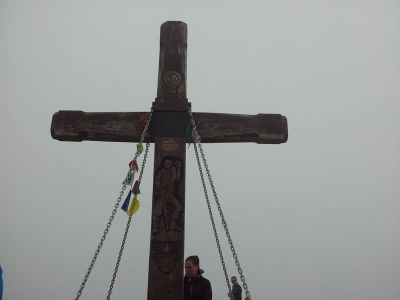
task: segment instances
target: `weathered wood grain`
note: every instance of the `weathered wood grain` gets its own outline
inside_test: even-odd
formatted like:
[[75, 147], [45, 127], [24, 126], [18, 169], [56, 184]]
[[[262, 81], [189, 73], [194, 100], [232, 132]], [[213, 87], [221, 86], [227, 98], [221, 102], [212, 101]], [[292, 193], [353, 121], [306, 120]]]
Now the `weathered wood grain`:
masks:
[[[181, 117], [188, 108], [188, 101], [186, 97], [186, 75], [187, 25], [182, 22], [167, 22], [161, 25], [160, 42], [159, 69], [157, 97], [153, 105], [158, 111], [154, 115], [154, 128], [150, 128], [155, 144], [155, 151], [152, 208], [148, 280], [147, 300], [174, 300], [183, 299], [184, 240], [185, 221], [184, 217], [185, 207], [185, 180], [186, 158], [186, 145], [184, 131], [178, 130], [186, 125], [186, 119]], [[166, 134], [175, 133], [174, 137], [163, 137], [162, 133]], [[173, 114], [174, 118], [169, 120], [170, 111], [179, 111]]]
[[[81, 111], [59, 111], [53, 115], [51, 127], [51, 134], [53, 138], [62, 141], [85, 141], [132, 142], [140, 141], [141, 131], [138, 126], [139, 118], [146, 112], [93, 112], [89, 113]], [[288, 130], [286, 117], [279, 114], [259, 114], [255, 115], [233, 114], [211, 113], [193, 113], [203, 143], [212, 143], [251, 142], [262, 144], [274, 144], [285, 143], [288, 138]], [[153, 128], [151, 126], [149, 132], [144, 142], [154, 142]]]

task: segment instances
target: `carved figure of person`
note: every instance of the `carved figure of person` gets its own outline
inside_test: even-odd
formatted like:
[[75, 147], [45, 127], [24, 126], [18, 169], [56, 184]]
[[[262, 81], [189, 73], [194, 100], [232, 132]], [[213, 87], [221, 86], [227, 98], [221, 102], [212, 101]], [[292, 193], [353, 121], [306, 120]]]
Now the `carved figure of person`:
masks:
[[161, 165], [161, 167], [156, 174], [155, 179], [155, 184], [158, 192], [154, 196], [156, 200], [155, 208], [153, 214], [153, 224], [152, 231], [154, 234], [159, 232], [159, 223], [161, 218], [163, 219], [166, 231], [181, 231], [182, 229], [178, 224], [179, 217], [183, 210], [183, 205], [179, 202], [176, 191], [176, 188], [181, 179], [181, 173], [182, 163], [177, 159], [169, 157], [165, 157]]

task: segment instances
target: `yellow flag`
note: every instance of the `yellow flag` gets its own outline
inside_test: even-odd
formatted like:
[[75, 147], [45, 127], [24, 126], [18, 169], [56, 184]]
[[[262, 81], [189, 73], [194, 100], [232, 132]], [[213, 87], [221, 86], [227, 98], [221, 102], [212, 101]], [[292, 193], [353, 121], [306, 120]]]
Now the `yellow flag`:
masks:
[[136, 195], [133, 198], [132, 202], [131, 203], [127, 212], [128, 216], [132, 216], [134, 214], [139, 210], [139, 202]]

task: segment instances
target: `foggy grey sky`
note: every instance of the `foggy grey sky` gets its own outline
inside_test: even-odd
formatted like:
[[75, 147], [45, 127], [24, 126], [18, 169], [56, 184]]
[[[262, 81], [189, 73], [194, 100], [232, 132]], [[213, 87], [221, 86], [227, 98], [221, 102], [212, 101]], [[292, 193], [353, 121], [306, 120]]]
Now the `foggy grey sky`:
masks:
[[[53, 140], [50, 135], [51, 116], [57, 110], [112, 111], [148, 111], [156, 95], [160, 25], [167, 20], [182, 20], [188, 24], [188, 46], [187, 93], [194, 112], [259, 113], [279, 113], [288, 117], [289, 141], [280, 145], [230, 144], [203, 145], [217, 190], [253, 299], [288, 300], [398, 300], [400, 296], [400, 223], [399, 219], [400, 169], [400, 103], [400, 5], [398, 1], [149, 1], [35, 1], [1, 0], [0, 5], [0, 137], [1, 141], [0, 262], [4, 270], [4, 300], [69, 299], [74, 297], [109, 217], [135, 149], [135, 144], [91, 142], [70, 143]], [[206, 277], [211, 280], [215, 299], [227, 299], [225, 282], [209, 220], [193, 151], [191, 146], [187, 152], [185, 256], [198, 253]], [[154, 149], [152, 145], [141, 188], [141, 209], [134, 218], [112, 299], [146, 299]], [[126, 222], [126, 215], [119, 211], [81, 299], [105, 299]], [[235, 266], [225, 239], [221, 238], [230, 275], [236, 275]]]

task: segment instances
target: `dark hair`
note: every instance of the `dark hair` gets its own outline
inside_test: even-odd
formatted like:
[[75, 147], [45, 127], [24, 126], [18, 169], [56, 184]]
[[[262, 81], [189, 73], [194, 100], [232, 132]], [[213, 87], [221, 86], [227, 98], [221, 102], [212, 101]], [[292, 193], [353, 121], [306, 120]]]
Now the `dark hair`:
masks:
[[187, 261], [191, 261], [194, 265], [199, 267], [198, 270], [198, 274], [200, 274], [204, 273], [204, 270], [200, 269], [199, 264], [199, 257], [197, 255], [193, 255], [188, 257], [184, 260]]
[[192, 255], [194, 256], [190, 256], [185, 259], [185, 261], [191, 261], [194, 265], [198, 266], [199, 264], [199, 257], [196, 255]]

